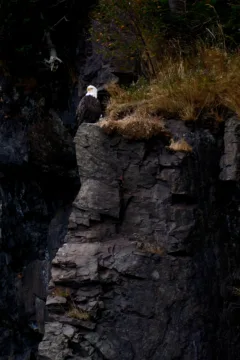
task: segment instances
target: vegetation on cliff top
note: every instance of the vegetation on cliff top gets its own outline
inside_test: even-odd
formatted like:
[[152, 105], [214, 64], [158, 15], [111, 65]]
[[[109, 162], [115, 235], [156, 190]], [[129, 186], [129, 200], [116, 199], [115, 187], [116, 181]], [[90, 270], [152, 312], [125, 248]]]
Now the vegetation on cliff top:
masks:
[[[133, 138], [139, 134], [139, 138], [148, 137], [157, 127], [156, 134], [160, 131], [162, 123], [156, 126], [157, 118], [166, 118], [170, 116], [176, 116], [185, 121], [207, 118], [222, 121], [226, 113], [230, 111], [240, 115], [240, 56], [238, 47], [240, 39], [240, 22], [238, 14], [240, 10], [240, 1], [231, 1], [214, 0], [181, 2], [184, 6], [177, 8], [172, 6], [175, 1], [159, 0], [124, 0], [120, 2], [116, 0], [101, 0], [93, 15], [92, 39], [98, 44], [99, 52], [115, 61], [125, 57], [134, 64], [140, 79], [126, 89], [112, 83], [108, 87], [111, 97], [107, 110], [107, 119], [101, 126], [108, 132], [117, 131], [122, 134], [130, 133], [135, 128]], [[138, 122], [141, 131], [135, 130]], [[124, 123], [116, 121], [125, 117]]]
[[156, 76], [158, 69], [158, 65], [164, 56], [187, 55], [192, 54], [196, 48], [196, 44], [203, 43], [209, 46], [216, 46], [226, 49], [226, 47], [233, 49], [237, 47], [240, 41], [240, 21], [239, 17], [240, 9], [240, 5], [239, 0], [224, 1], [222, 0], [203, 0], [201, 1], [191, 0], [141, 0], [100, 0], [98, 5], [92, 14], [93, 19], [93, 23], [91, 31], [92, 38], [98, 45], [99, 52], [113, 60], [118, 60], [122, 63], [125, 57], [136, 65], [136, 70], [147, 78]]
[[216, 48], [205, 48], [199, 51], [198, 56], [184, 58], [180, 57], [177, 59], [166, 58], [160, 65], [156, 77], [149, 82], [140, 82], [126, 89], [122, 89], [117, 85], [110, 85], [108, 88], [112, 96], [107, 111], [107, 115], [112, 119], [116, 119], [120, 118], [124, 115], [136, 112], [140, 116], [143, 114], [154, 115], [152, 116], [161, 115], [165, 117], [176, 116], [186, 121], [191, 120], [196, 120], [203, 116], [221, 121], [227, 110], [230, 110], [240, 116], [240, 56], [237, 54], [231, 54], [215, 47]]

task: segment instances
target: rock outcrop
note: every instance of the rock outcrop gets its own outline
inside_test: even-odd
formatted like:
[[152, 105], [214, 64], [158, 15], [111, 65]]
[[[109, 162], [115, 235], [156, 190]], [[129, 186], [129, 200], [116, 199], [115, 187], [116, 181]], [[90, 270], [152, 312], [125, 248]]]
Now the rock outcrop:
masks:
[[[226, 121], [224, 140], [221, 127], [215, 134], [206, 129], [188, 128], [180, 121], [169, 120], [168, 127], [174, 136], [184, 137], [193, 148], [192, 153], [171, 152], [161, 139], [153, 139], [146, 141], [132, 142], [117, 136], [109, 137], [96, 125], [84, 124], [78, 129], [75, 139], [77, 159], [81, 188], [73, 203], [64, 245], [59, 249], [52, 263], [51, 279], [47, 301], [47, 317], [44, 337], [39, 346], [38, 360], [84, 359], [89, 360], [184, 360], [237, 359], [239, 352], [238, 336], [239, 296], [240, 278], [237, 271], [239, 262], [239, 214], [238, 165], [239, 130], [238, 119], [233, 118]], [[234, 153], [229, 150], [229, 144], [232, 140], [236, 149]]]

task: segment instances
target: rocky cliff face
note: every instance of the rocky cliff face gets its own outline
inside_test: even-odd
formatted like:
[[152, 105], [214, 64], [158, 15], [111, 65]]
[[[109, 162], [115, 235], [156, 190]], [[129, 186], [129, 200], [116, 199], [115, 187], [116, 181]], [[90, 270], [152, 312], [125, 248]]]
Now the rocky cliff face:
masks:
[[47, 301], [47, 313], [44, 338], [39, 347], [39, 360], [85, 359], [90, 360], [173, 360], [239, 359], [238, 329], [240, 278], [238, 272], [239, 256], [239, 155], [239, 120], [234, 117], [226, 120], [224, 132], [221, 127], [214, 133], [202, 128], [187, 128], [182, 122], [169, 120], [168, 127], [173, 136], [184, 137], [193, 147], [192, 153], [170, 152], [164, 139], [154, 139], [144, 142], [132, 142], [117, 136], [109, 137], [96, 125], [84, 124], [79, 128], [74, 139], [81, 187], [72, 205], [66, 236], [52, 263], [51, 279]]
[[[81, 25], [78, 12], [70, 8], [76, 22], [62, 23], [63, 29], [53, 38], [64, 62], [55, 74], [40, 70], [36, 77], [36, 89], [31, 91], [31, 84], [21, 85], [17, 105], [13, 100], [16, 90], [4, 103], [0, 100], [0, 186], [1, 194], [0, 273], [0, 360], [34, 360], [38, 349], [38, 360], [90, 360], [207, 360], [240, 360], [239, 333], [240, 329], [239, 216], [239, 120], [233, 117], [213, 131], [196, 126], [186, 127], [181, 121], [169, 120], [167, 125], [174, 138], [184, 137], [193, 148], [191, 153], [171, 152], [165, 138], [133, 143], [118, 136], [109, 137], [96, 125], [81, 125], [73, 142], [63, 123], [75, 134], [74, 116], [77, 102], [89, 83], [100, 86], [119, 77], [121, 82], [129, 83], [134, 77], [134, 69], [119, 70], [96, 55], [94, 45], [86, 41], [82, 28], [87, 20], [88, 7], [95, 2], [91, 1], [83, 8]], [[68, 72], [73, 71], [73, 80], [69, 81]], [[56, 12], [56, 21], [63, 15]], [[32, 61], [36, 72], [36, 57]], [[69, 56], [62, 56], [66, 49]], [[63, 37], [68, 41], [63, 45]]]
[[[75, 115], [76, 107], [88, 84], [92, 82], [98, 87], [110, 80], [117, 80], [112, 66], [95, 53], [94, 46], [86, 38], [84, 27], [88, 21], [88, 12], [95, 1], [76, 3], [77, 9], [81, 8], [80, 12], [69, 8], [69, 22], [62, 22], [54, 41], [64, 62], [55, 73], [38, 65], [33, 54], [25, 60], [25, 65], [15, 59], [10, 64], [10, 72], [5, 73], [0, 65], [0, 186], [1, 193], [0, 204], [0, 275], [0, 360], [16, 359], [21, 360], [35, 359], [36, 349], [44, 333], [45, 307], [52, 260], [63, 241], [67, 231], [68, 219], [71, 212], [71, 206], [80, 186], [75, 150], [71, 134], [76, 133]], [[58, 6], [58, 11], [49, 12], [50, 23], [56, 23], [62, 16]], [[69, 40], [64, 44], [62, 37]], [[39, 57], [49, 56], [47, 52]]]
[[[35, 116], [31, 116], [32, 122], [22, 115], [5, 118], [1, 107], [0, 158], [1, 221], [0, 260], [0, 356], [0, 360], [17, 359], [32, 360], [44, 329], [44, 316], [47, 286], [49, 279], [50, 263], [63, 240], [68, 219], [69, 206], [74, 198], [79, 185], [79, 180], [76, 165], [74, 148], [70, 137], [55, 113], [45, 119], [39, 119]], [[31, 107], [27, 107], [28, 111], [36, 109], [36, 104]]]

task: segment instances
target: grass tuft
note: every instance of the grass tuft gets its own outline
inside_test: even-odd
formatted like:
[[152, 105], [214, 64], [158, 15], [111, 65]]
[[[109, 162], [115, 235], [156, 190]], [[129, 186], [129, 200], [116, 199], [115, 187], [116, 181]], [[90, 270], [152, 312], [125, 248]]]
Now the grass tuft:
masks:
[[80, 320], [86, 320], [84, 321], [90, 320], [90, 314], [87, 312], [79, 309], [75, 307], [73, 307], [70, 311], [69, 309], [68, 315], [69, 317]]
[[144, 117], [140, 114], [134, 113], [136, 114], [125, 116], [122, 120], [118, 120], [108, 119], [99, 122], [99, 126], [108, 134], [117, 133], [128, 139], [132, 140], [136, 140], [149, 139], [154, 136], [158, 136], [163, 135], [168, 136], [168, 132], [164, 129], [164, 125], [160, 117], [154, 117], [146, 116]]
[[58, 296], [66, 298], [69, 298], [71, 294], [70, 291], [70, 289], [61, 287], [55, 287], [51, 294], [53, 295], [51, 296]]
[[170, 144], [168, 148], [173, 151], [188, 152], [192, 152], [192, 147], [187, 143], [185, 139], [182, 139], [175, 141], [172, 139], [170, 140]]

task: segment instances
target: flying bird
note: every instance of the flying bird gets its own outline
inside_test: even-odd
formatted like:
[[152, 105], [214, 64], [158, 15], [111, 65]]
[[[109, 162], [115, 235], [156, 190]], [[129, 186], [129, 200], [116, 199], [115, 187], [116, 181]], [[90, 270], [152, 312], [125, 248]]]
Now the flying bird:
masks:
[[76, 115], [77, 124], [78, 128], [82, 123], [94, 123], [98, 121], [100, 117], [102, 112], [101, 105], [97, 97], [98, 89], [90, 84], [87, 88], [87, 92], [85, 96], [81, 99], [77, 108]]

